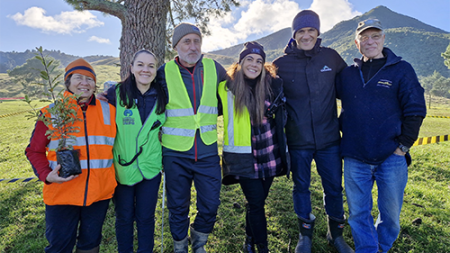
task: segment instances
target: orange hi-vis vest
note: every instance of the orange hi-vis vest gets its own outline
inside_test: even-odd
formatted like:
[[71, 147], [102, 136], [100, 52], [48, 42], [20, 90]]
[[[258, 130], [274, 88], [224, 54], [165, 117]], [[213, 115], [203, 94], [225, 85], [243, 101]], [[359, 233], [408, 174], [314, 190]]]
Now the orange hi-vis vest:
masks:
[[[116, 134], [115, 115], [115, 108], [104, 101], [95, 100], [95, 104], [91, 103], [85, 112], [77, 105], [77, 116], [83, 121], [75, 121], [74, 126], [79, 128], [79, 132], [71, 134], [76, 136], [76, 140], [70, 139], [68, 141], [75, 150], [79, 150], [79, 155], [82, 172], [78, 177], [70, 181], [59, 184], [58, 183], [44, 184], [43, 193], [44, 203], [48, 205], [65, 205], [88, 206], [95, 202], [112, 198], [117, 183], [116, 182], [112, 151]], [[50, 168], [55, 169], [57, 162], [55, 149], [58, 145], [59, 138], [52, 138], [47, 147], [47, 156]], [[50, 105], [41, 110], [47, 118], [51, 116], [46, 110], [53, 105]], [[72, 94], [65, 91], [64, 96]], [[49, 129], [53, 129], [53, 125], [48, 125]]]

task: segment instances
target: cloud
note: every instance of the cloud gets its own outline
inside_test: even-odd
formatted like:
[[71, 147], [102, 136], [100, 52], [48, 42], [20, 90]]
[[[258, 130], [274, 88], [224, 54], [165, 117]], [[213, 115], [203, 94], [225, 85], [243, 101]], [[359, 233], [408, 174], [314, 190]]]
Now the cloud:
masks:
[[[221, 18], [211, 18], [209, 26], [212, 35], [203, 37], [202, 50], [206, 52], [228, 47], [244, 42], [252, 38], [257, 39], [285, 28], [291, 27], [292, 21], [296, 14], [301, 10], [298, 3], [301, 0], [260, 0], [250, 1], [247, 0], [240, 2], [241, 6]], [[341, 21], [350, 19], [362, 13], [353, 10], [353, 6], [346, 0], [313, 0], [309, 9], [316, 11], [321, 18], [321, 33], [328, 31], [336, 24]]]
[[321, 23], [321, 33], [325, 32], [331, 29], [335, 25], [341, 21], [350, 19], [354, 17], [362, 14], [361, 12], [353, 10], [353, 5], [347, 1], [349, 0], [314, 0], [311, 5], [311, 9], [315, 11], [320, 17], [327, 17], [320, 19]]
[[241, 7], [232, 11], [222, 18], [212, 18], [208, 25], [211, 31], [211, 35], [203, 38], [202, 49], [206, 52], [235, 45], [245, 41], [251, 35], [262, 35], [275, 32], [290, 26], [291, 20], [286, 18], [288, 16], [294, 16], [300, 10], [298, 5], [295, 1], [285, 0], [258, 0], [254, 1], [246, 1], [240, 2]]
[[91, 36], [88, 40], [88, 41], [92, 41], [103, 44], [111, 44], [110, 40], [105, 38], [101, 38], [96, 36]]
[[81, 11], [62, 12], [58, 15], [53, 16], [45, 16], [46, 11], [44, 9], [37, 7], [32, 7], [24, 11], [24, 14], [18, 13], [8, 17], [14, 20], [18, 25], [22, 25], [41, 30], [46, 33], [70, 34], [75, 33], [82, 33], [91, 28], [104, 25], [104, 23], [98, 20], [96, 16], [87, 11], [79, 12]]

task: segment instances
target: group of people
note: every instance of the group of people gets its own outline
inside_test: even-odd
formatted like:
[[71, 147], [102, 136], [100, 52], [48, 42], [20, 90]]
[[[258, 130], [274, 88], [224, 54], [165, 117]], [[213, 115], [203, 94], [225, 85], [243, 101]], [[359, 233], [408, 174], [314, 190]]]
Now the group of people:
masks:
[[[335, 50], [321, 46], [319, 16], [310, 9], [297, 14], [292, 23], [292, 37], [285, 49], [284, 55], [269, 63], [262, 45], [254, 41], [245, 43], [238, 60], [227, 71], [217, 62], [201, 55], [202, 35], [197, 26], [182, 22], [173, 30], [172, 45], [179, 55], [157, 69], [158, 59], [151, 51], [140, 50], [133, 56], [128, 77], [116, 86], [109, 89], [101, 101], [94, 95], [96, 77], [93, 67], [81, 58], [67, 65], [65, 76], [66, 94], [81, 94], [78, 103], [82, 121], [75, 123], [81, 128], [73, 146], [80, 151], [82, 174], [65, 178], [59, 176], [55, 152], [50, 148], [57, 139], [47, 139], [46, 130], [51, 127], [38, 120], [26, 153], [36, 174], [44, 183], [44, 200], [46, 208], [46, 237], [49, 242], [45, 252], [72, 252], [76, 242], [76, 252], [99, 252], [102, 227], [110, 199], [115, 203], [118, 252], [133, 252], [134, 222], [137, 228], [138, 252], [153, 252], [156, 205], [163, 167], [165, 175], [170, 228], [176, 253], [187, 253], [189, 242], [194, 253], [202, 253], [215, 223], [220, 200], [221, 185], [239, 183], [246, 200], [244, 252], [269, 252], [267, 226], [264, 205], [275, 177], [292, 173], [294, 210], [298, 219], [299, 237], [295, 252], [311, 252], [314, 227], [316, 218], [312, 211], [310, 194], [311, 164], [314, 159], [322, 183], [324, 203], [328, 226], [327, 239], [339, 252], [354, 252], [342, 236], [347, 218], [344, 214], [342, 178], [343, 170], [349, 213], [348, 217], [356, 252], [388, 252], [400, 232], [399, 219], [411, 156], [407, 153], [416, 139], [426, 113], [423, 90], [412, 67], [384, 46], [385, 34], [379, 20], [371, 19], [359, 22], [354, 41], [363, 56], [349, 67]], [[223, 115], [224, 127], [222, 165], [218, 154], [217, 133], [217, 115]], [[197, 214], [191, 224], [189, 213], [192, 182], [197, 190]], [[378, 187], [378, 219], [374, 225], [372, 214], [372, 188], [375, 181]], [[336, 97], [342, 101], [341, 113], [338, 119]], [[45, 107], [41, 112], [50, 118]]]

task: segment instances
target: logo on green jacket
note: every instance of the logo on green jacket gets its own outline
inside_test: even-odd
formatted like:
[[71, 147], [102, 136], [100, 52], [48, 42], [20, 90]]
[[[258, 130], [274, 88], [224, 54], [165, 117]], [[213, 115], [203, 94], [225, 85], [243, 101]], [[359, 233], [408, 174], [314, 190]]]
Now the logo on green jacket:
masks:
[[123, 119], [123, 125], [132, 125], [136, 124], [134, 122], [134, 118], [130, 116], [134, 115], [133, 114], [133, 111], [129, 109], [127, 109], [124, 111], [124, 115], [125, 117]]

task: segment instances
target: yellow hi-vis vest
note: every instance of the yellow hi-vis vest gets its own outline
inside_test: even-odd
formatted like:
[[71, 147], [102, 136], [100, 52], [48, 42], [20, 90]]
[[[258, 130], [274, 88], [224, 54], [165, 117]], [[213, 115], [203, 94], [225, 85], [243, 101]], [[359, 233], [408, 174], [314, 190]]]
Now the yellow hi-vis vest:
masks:
[[223, 142], [223, 152], [229, 153], [252, 154], [251, 143], [251, 125], [250, 116], [247, 108], [244, 108], [242, 115], [235, 114], [234, 101], [235, 97], [230, 90], [226, 90], [225, 86], [226, 82], [224, 81], [219, 84], [218, 92], [221, 99], [223, 110], [224, 131]]
[[217, 103], [217, 76], [214, 61], [203, 57], [202, 61], [204, 73], [203, 89], [197, 113], [195, 114], [178, 66], [173, 59], [165, 65], [165, 75], [167, 86], [169, 101], [166, 107], [166, 113], [167, 119], [162, 128], [162, 145], [167, 148], [178, 151], [188, 151], [193, 146], [197, 129], [199, 129], [202, 141], [207, 145], [211, 145], [217, 141], [217, 118], [218, 112]]

